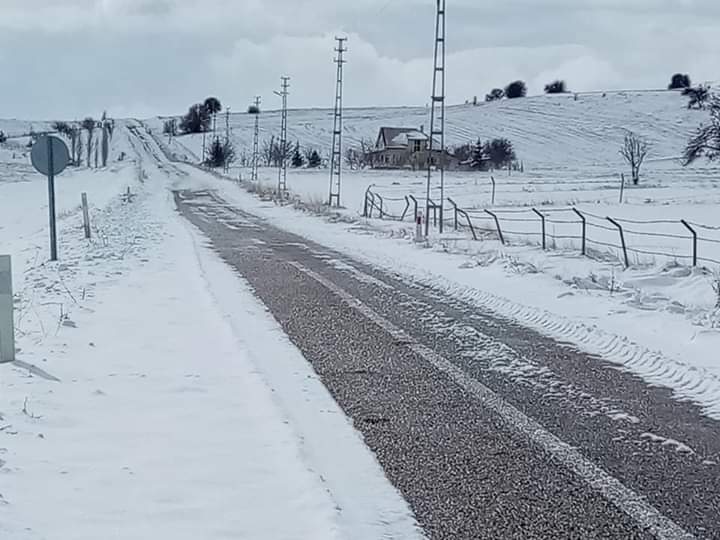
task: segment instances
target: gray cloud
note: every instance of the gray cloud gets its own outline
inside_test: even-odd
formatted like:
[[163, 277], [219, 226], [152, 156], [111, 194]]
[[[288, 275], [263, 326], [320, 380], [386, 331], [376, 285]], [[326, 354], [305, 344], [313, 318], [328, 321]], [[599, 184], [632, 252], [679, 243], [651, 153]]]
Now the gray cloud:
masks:
[[[263, 94], [267, 107], [278, 105], [272, 93], [284, 72], [293, 77], [290, 106], [330, 106], [333, 92], [332, 36], [348, 32], [347, 105], [423, 105], [429, 96], [434, 4], [431, 0], [99, 0], [2, 0], [0, 7], [0, 68], [5, 76], [0, 92], [0, 116], [33, 118], [95, 116], [106, 108], [117, 117], [176, 113], [212, 93], [234, 108], [242, 110], [256, 93]], [[573, 89], [656, 88], [666, 85], [673, 71], [688, 71], [696, 81], [718, 79], [717, 59], [720, 55], [720, 2], [709, 0], [511, 0], [481, 3], [475, 0], [448, 0], [448, 89], [451, 101], [459, 102], [520, 77], [528, 82], [532, 93], [540, 92], [544, 83], [555, 77], [565, 78]]]

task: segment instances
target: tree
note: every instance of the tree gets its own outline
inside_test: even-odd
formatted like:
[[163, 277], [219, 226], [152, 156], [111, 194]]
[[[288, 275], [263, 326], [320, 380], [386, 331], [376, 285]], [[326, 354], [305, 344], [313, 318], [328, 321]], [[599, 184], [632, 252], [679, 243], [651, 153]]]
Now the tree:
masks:
[[3, 132], [5, 131], [0, 130], [0, 144], [8, 142], [7, 141], [7, 135]]
[[710, 112], [711, 120], [709, 125], [701, 125], [693, 136], [689, 141], [684, 152], [683, 161], [685, 166], [689, 165], [698, 159], [704, 157], [709, 161], [714, 161], [720, 158], [720, 98], [716, 95], [711, 97], [710, 102]]
[[81, 123], [81, 128], [87, 131], [87, 165], [90, 169], [93, 149], [93, 141], [94, 131], [98, 123], [91, 117], [86, 117]]
[[496, 168], [501, 168], [509, 164], [517, 158], [512, 143], [508, 139], [502, 138], [497, 138], [487, 142], [483, 145], [482, 150], [485, 159]]
[[625, 136], [623, 144], [620, 150], [620, 154], [631, 167], [632, 180], [634, 185], [639, 184], [640, 174], [640, 170], [643, 163], [649, 152], [650, 146], [646, 140], [633, 132], [628, 131]]
[[486, 102], [490, 102], [498, 100], [500, 100], [505, 96], [505, 92], [503, 89], [497, 88], [493, 88], [490, 93], [485, 96], [485, 100]]
[[471, 159], [474, 147], [474, 143], [467, 143], [453, 147], [452, 152], [457, 159], [461, 163], [469, 163], [470, 159]]
[[671, 78], [671, 82], [668, 87], [668, 90], [683, 89], [691, 87], [691, 80], [688, 74], [675, 73]]
[[53, 124], [53, 128], [60, 134], [64, 136], [69, 140], [71, 145], [70, 152], [71, 163], [74, 165], [80, 165], [80, 156], [77, 151], [78, 141], [80, 134], [80, 129], [74, 124], [58, 121]]
[[546, 94], [554, 94], [565, 93], [569, 90], [567, 90], [565, 81], [561, 80], [557, 80], [550, 83], [545, 86], [544, 90]]
[[308, 167], [311, 168], [316, 168], [320, 166], [322, 162], [321, 158], [316, 149], [311, 151], [308, 161]]
[[247, 113], [250, 114], [260, 114], [260, 109], [258, 106], [254, 105], [250, 105], [248, 108]]
[[106, 112], [103, 112], [101, 123], [102, 134], [101, 143], [101, 159], [102, 167], [106, 167], [109, 155], [109, 147], [110, 141], [112, 134], [112, 122], [107, 117]]
[[305, 161], [300, 150], [300, 145], [298, 140], [295, 146], [293, 154], [291, 161], [292, 167], [297, 168], [302, 167], [305, 163]]
[[203, 104], [196, 104], [191, 106], [186, 114], [182, 119], [179, 127], [182, 132], [186, 134], [207, 132], [210, 126], [210, 122], [211, 120], [206, 108]]
[[527, 93], [527, 89], [526, 84], [522, 81], [518, 80], [511, 83], [506, 87], [504, 92], [506, 97], [510, 99], [525, 97]]
[[685, 88], [681, 94], [689, 98], [688, 109], [696, 108], [699, 109], [704, 109], [706, 104], [710, 97], [710, 90], [708, 86], [699, 86], [692, 88]]
[[229, 141], [221, 142], [219, 137], [215, 137], [208, 149], [206, 158], [204, 162], [207, 166], [214, 168], [226, 167], [232, 163], [235, 159], [235, 149]]
[[166, 120], [163, 124], [163, 134], [171, 136], [177, 136], [177, 120], [175, 118]]
[[204, 107], [209, 115], [212, 119], [212, 129], [214, 135], [216, 131], [216, 119], [217, 115], [222, 109], [221, 103], [218, 98], [214, 97], [208, 97], [204, 102]]

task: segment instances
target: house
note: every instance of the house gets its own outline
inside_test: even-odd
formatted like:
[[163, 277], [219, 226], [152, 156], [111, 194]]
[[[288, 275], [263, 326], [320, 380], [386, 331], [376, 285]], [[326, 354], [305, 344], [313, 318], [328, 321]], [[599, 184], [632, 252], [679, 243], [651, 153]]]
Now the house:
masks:
[[[428, 165], [430, 136], [422, 129], [408, 128], [381, 127], [373, 149], [370, 153], [370, 163], [372, 168], [389, 169], [425, 169]], [[432, 164], [438, 163], [440, 156], [444, 156], [446, 170], [457, 167], [457, 161], [452, 154], [447, 151], [441, 151], [441, 142], [433, 138]]]

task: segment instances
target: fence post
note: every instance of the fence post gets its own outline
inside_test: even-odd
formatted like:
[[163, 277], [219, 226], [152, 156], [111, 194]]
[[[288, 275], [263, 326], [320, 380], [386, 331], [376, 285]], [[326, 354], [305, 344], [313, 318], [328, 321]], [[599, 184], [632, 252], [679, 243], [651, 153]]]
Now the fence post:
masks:
[[621, 173], [621, 178], [620, 195], [620, 199], [619, 204], [623, 204], [624, 195], [625, 181], [624, 173]]
[[380, 202], [379, 211], [380, 215], [380, 219], [383, 219], [384, 217], [384, 202], [382, 197], [378, 194], [374, 194], [374, 196], [378, 198]]
[[625, 266], [627, 269], [630, 266], [627, 252], [627, 248], [623, 229], [620, 223], [609, 217], [606, 217], [607, 220], [618, 228], [620, 235], [621, 243], [623, 251]]
[[476, 232], [471, 219], [469, 215], [466, 211], [460, 209], [460, 210], [457, 211], [462, 214], [466, 219], [474, 240], [476, 241], [478, 240]]
[[492, 217], [494, 218], [496, 225], [500, 241], [505, 246], [505, 242], [503, 234], [501, 228], [499, 220], [496, 214], [486, 209], [483, 211], [488, 214]]
[[408, 196], [406, 196], [404, 197], [406, 204], [405, 208], [400, 219], [400, 221], [404, 221], [410, 206], [410, 204]]
[[11, 256], [7, 255], [0, 255], [0, 363], [15, 361], [14, 321], [13, 308], [12, 273]]
[[580, 217], [582, 224], [582, 245], [581, 252], [584, 257], [586, 254], [586, 234], [587, 228], [586, 219], [584, 215], [580, 211], [575, 208], [572, 208], [573, 212]]
[[493, 207], [495, 205], [496, 187], [496, 182], [493, 175], [492, 177], [491, 175], [492, 189], [492, 196], [491, 203]]
[[697, 233], [693, 227], [685, 220], [681, 219], [681, 223], [690, 231], [693, 237], [693, 267], [697, 267], [698, 259], [698, 238]]
[[454, 230], [457, 231], [458, 229], [458, 208], [456, 203], [451, 198], [447, 198], [448, 202], [453, 206], [454, 214]]
[[82, 210], [83, 218], [83, 226], [86, 240], [91, 238], [91, 230], [89, 216], [88, 202], [87, 197], [87, 193], [83, 192], [81, 195]]
[[416, 198], [412, 195], [408, 195], [409, 199], [413, 201], [414, 207], [414, 218], [417, 223], [418, 213], [418, 202]]
[[365, 193], [363, 217], [369, 217], [368, 210], [368, 204], [369, 194], [372, 186], [368, 186]]
[[545, 215], [541, 213], [541, 212], [534, 208], [532, 208], [532, 211], [538, 216], [539, 216], [542, 222], [542, 249], [546, 251], [546, 219]]

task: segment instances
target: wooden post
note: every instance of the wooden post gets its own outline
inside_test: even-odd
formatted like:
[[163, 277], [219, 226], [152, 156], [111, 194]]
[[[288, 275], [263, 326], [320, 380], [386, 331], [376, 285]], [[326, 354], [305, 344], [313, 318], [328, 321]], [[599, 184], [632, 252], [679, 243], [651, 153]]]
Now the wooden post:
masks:
[[83, 223], [85, 238], [90, 240], [91, 236], [91, 229], [90, 225], [88, 204], [87, 195], [84, 191], [81, 195], [82, 208], [83, 218]]

